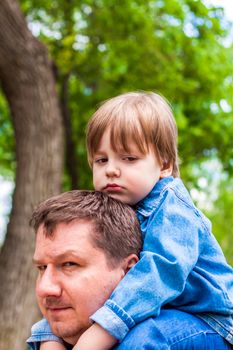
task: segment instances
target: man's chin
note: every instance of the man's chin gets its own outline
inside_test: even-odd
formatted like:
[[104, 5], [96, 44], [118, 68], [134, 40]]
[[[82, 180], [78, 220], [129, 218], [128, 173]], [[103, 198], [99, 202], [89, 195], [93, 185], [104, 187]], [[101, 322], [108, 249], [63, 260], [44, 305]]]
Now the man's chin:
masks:
[[77, 327], [70, 325], [66, 325], [62, 322], [58, 321], [54, 322], [49, 322], [53, 333], [60, 338], [61, 338], [68, 343], [73, 345], [76, 344], [79, 338], [85, 330], [80, 330], [79, 327]]

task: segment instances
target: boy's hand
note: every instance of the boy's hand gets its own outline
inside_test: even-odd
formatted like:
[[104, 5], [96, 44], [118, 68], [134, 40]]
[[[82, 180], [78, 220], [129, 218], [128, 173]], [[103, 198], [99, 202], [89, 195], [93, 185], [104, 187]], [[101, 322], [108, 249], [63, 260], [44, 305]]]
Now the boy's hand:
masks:
[[117, 342], [118, 341], [99, 325], [95, 322], [90, 328], [85, 331], [79, 339], [77, 343], [74, 347], [73, 350], [107, 350], [112, 348]]
[[64, 346], [60, 343], [55, 341], [48, 341], [44, 342], [41, 342], [40, 345], [40, 350], [66, 350]]

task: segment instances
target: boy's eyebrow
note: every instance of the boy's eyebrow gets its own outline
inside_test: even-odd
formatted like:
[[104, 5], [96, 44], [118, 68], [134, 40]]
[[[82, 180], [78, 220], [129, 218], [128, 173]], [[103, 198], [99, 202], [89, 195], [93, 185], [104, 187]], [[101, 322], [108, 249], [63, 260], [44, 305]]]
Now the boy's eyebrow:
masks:
[[95, 154], [99, 153], [103, 153], [104, 151], [100, 149], [98, 149], [93, 153]]
[[101, 155], [107, 153], [103, 150], [99, 149], [93, 153], [94, 158], [96, 155]]

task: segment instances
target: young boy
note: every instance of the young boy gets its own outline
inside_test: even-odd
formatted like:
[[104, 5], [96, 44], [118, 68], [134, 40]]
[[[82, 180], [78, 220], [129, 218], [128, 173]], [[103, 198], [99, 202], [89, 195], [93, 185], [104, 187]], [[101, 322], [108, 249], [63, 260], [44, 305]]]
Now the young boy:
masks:
[[[107, 192], [111, 196], [134, 207], [140, 223], [144, 241], [143, 249], [140, 260], [124, 278], [108, 300], [91, 318], [95, 322], [80, 338], [74, 349], [109, 349], [122, 340], [133, 326], [152, 316], [159, 316], [162, 307], [178, 309], [198, 316], [231, 344], [233, 343], [233, 270], [226, 262], [221, 249], [211, 232], [211, 225], [201, 212], [195, 207], [179, 176], [177, 149], [177, 131], [175, 121], [168, 103], [160, 96], [154, 93], [133, 92], [118, 96], [107, 101], [98, 109], [89, 122], [87, 130], [87, 146], [89, 163], [93, 171], [93, 182], [96, 190]], [[41, 345], [41, 350], [49, 350], [52, 343], [46, 342]], [[180, 319], [180, 328], [185, 326]], [[58, 349], [54, 343], [52, 349]]]

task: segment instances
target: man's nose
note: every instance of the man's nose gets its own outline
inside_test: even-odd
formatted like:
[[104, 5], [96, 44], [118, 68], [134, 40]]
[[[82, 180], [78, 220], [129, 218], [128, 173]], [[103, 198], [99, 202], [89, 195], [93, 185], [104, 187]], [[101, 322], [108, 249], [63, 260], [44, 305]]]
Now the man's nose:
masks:
[[62, 289], [61, 284], [59, 280], [58, 275], [52, 268], [48, 267], [44, 270], [43, 274], [39, 276], [37, 280], [36, 291], [37, 295], [41, 298], [52, 297], [50, 296], [56, 297], [60, 297]]
[[108, 164], [107, 164], [105, 169], [106, 171], [106, 176], [111, 178], [112, 177], [119, 177], [121, 173], [120, 168], [117, 162], [109, 161], [108, 160]]

